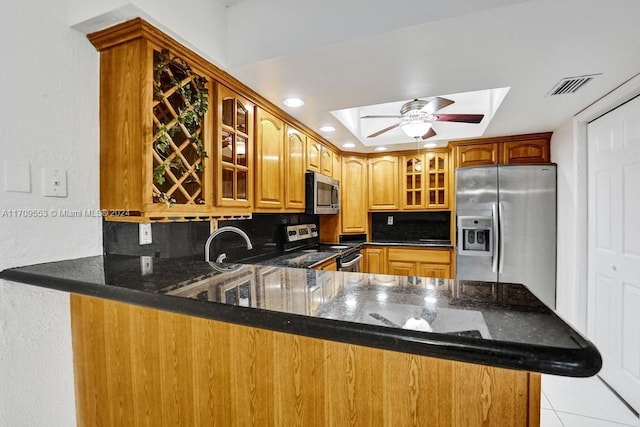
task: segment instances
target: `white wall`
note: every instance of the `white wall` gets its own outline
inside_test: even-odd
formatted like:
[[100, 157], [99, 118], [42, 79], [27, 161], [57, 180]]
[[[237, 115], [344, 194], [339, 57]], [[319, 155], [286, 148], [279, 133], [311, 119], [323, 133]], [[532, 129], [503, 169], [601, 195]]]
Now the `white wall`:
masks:
[[68, 17], [70, 25], [82, 32], [87, 33], [93, 32], [136, 17], [141, 17], [213, 63], [223, 68], [227, 65], [227, 10], [222, 0], [189, 0], [178, 2], [171, 0], [135, 0], [128, 2], [120, 0], [67, 0], [69, 5], [69, 12]]
[[[99, 209], [99, 119], [98, 112], [99, 55], [83, 34], [69, 26], [116, 8], [128, 13], [137, 8], [145, 9], [144, 15], [159, 17], [155, 21], [171, 27], [207, 58], [220, 62], [224, 62], [224, 8], [219, 1], [196, 0], [177, 3], [166, 0], [138, 0], [135, 6], [115, 0], [16, 0], [3, 3], [3, 12], [0, 16], [0, 81], [2, 85], [0, 132], [0, 269], [43, 262], [94, 255], [102, 253], [101, 220], [95, 217], [71, 218], [53, 218], [51, 213], [60, 209]], [[0, 426], [75, 426], [75, 411], [68, 294], [0, 280]], [[42, 171], [46, 167], [65, 169], [68, 176], [68, 198], [42, 197]], [[4, 160], [14, 165], [25, 161], [32, 182], [29, 192], [5, 192]], [[27, 213], [47, 213], [47, 218], [15, 218], [15, 209]]]
[[587, 123], [636, 96], [640, 95], [640, 73], [589, 106], [555, 130], [551, 142], [551, 160], [558, 164], [558, 227], [557, 312], [583, 334], [588, 335], [586, 330], [588, 313], [587, 308], [587, 199], [588, 195], [587, 180]]
[[[0, 270], [16, 266], [101, 253], [101, 224], [98, 218], [54, 219], [49, 212], [60, 208], [79, 209], [98, 208], [98, 55], [82, 34], [68, 27], [64, 0], [46, 1], [23, 0], [4, 5], [0, 20], [1, 42], [0, 47], [2, 92], [0, 130], [0, 161], [27, 162], [30, 166], [31, 186], [29, 193], [4, 192], [4, 164], [0, 162]], [[75, 424], [75, 410], [69, 321], [68, 294], [8, 282], [0, 281], [0, 426], [70, 426]], [[46, 198], [42, 196], [41, 171], [45, 166], [68, 170], [68, 198]], [[16, 209], [45, 211], [49, 216], [45, 218], [11, 218], [10, 211]]]
[[575, 303], [577, 258], [576, 243], [577, 230], [576, 211], [576, 162], [574, 150], [574, 129], [573, 120], [570, 120], [554, 131], [551, 141], [551, 158], [557, 165], [557, 225], [558, 229], [557, 236], [557, 296], [556, 311], [567, 321], [576, 326], [578, 322]]

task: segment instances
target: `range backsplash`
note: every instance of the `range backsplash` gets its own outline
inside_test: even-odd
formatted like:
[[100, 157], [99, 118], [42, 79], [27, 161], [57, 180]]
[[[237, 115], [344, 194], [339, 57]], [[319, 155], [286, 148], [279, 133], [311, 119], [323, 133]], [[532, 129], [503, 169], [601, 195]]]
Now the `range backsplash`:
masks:
[[[203, 257], [205, 243], [210, 234], [210, 225], [208, 221], [196, 222], [152, 223], [152, 244], [144, 245], [139, 245], [139, 225], [135, 223], [124, 223], [103, 221], [103, 245], [104, 253], [109, 254], [159, 257], [163, 258], [186, 257]], [[246, 243], [237, 233], [221, 233], [211, 245], [211, 258], [215, 258], [214, 254], [226, 253], [228, 262], [247, 258], [247, 255], [259, 257], [280, 251], [282, 244], [281, 232], [283, 225], [292, 225], [306, 223], [318, 224], [318, 215], [290, 214], [253, 214], [253, 219], [220, 221], [218, 227], [231, 226], [239, 228], [248, 234], [252, 242], [254, 249], [249, 254], [246, 249]]]
[[439, 211], [437, 212], [378, 212], [372, 213], [372, 231], [371, 240], [382, 242], [417, 242], [422, 239], [450, 241], [450, 229], [451, 213], [448, 211]]

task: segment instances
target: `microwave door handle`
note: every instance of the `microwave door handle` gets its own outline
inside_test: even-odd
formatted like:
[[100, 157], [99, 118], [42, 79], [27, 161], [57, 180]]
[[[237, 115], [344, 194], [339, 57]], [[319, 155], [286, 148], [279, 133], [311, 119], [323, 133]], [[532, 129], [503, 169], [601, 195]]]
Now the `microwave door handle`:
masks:
[[492, 236], [493, 240], [492, 245], [492, 273], [498, 273], [498, 267], [499, 253], [498, 249], [499, 245], [500, 237], [498, 230], [499, 222], [498, 211], [498, 207], [496, 203], [492, 203]]
[[332, 207], [337, 207], [339, 204], [339, 191], [337, 186], [332, 186], [331, 193], [331, 201]]

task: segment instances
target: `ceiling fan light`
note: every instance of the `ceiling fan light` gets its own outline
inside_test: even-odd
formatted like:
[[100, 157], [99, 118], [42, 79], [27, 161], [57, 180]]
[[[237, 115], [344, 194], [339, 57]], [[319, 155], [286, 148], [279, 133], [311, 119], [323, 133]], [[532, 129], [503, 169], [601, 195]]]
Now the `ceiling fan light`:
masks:
[[418, 121], [410, 121], [402, 125], [401, 128], [408, 137], [414, 138], [418, 138], [425, 134], [432, 127], [432, 123], [430, 122], [420, 120]]

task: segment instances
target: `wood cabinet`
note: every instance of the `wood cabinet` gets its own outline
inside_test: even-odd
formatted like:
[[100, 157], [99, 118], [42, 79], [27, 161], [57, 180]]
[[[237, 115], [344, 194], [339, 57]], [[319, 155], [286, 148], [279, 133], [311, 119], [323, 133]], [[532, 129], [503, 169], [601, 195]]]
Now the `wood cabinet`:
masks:
[[253, 135], [254, 105], [244, 98], [222, 85], [217, 85], [217, 132], [216, 142], [217, 146], [214, 154], [216, 169], [216, 199], [217, 205], [236, 208], [240, 207], [250, 211], [253, 205]]
[[449, 278], [451, 277], [451, 265], [452, 249], [446, 248], [429, 248], [407, 247], [398, 247], [394, 246], [387, 249], [388, 269], [388, 274], [398, 275]]
[[285, 158], [285, 207], [288, 211], [299, 210], [303, 211], [305, 207], [305, 182], [306, 160], [306, 136], [292, 127], [287, 125], [286, 129]]
[[494, 165], [499, 163], [499, 148], [497, 143], [485, 143], [484, 144], [460, 145], [455, 147], [456, 159], [456, 166], [459, 167], [475, 166], [490, 165]]
[[415, 276], [439, 278], [451, 278], [452, 274], [452, 267], [451, 262], [453, 254], [453, 249], [449, 248], [434, 248], [399, 246], [377, 246], [365, 246], [363, 250], [364, 263], [363, 264], [363, 272], [368, 273], [389, 274], [403, 276]]
[[143, 38], [138, 38], [117, 44], [96, 44], [100, 51], [100, 208], [108, 211], [117, 210], [128, 211], [129, 217], [117, 219], [133, 221], [149, 221], [156, 218], [206, 216], [214, 205], [213, 195], [212, 140], [213, 112], [207, 101], [213, 97], [213, 83], [206, 73], [174, 51]]
[[130, 426], [142, 421], [151, 426], [175, 425], [338, 426], [398, 426], [421, 425], [464, 426], [538, 426], [540, 422], [540, 374], [436, 358], [314, 338], [147, 308], [119, 302], [72, 294], [70, 298], [77, 423], [84, 426]]
[[[331, 149], [325, 152], [323, 165], [321, 136], [230, 75], [138, 17], [87, 36], [100, 53], [100, 154], [101, 208], [108, 211], [128, 211], [128, 217], [107, 216], [107, 220], [135, 222], [201, 220], [232, 217], [245, 218], [254, 211], [302, 211], [298, 170], [311, 169], [332, 176], [340, 175], [339, 158]], [[285, 140], [284, 122], [303, 133], [302, 140]], [[292, 182], [293, 187], [287, 190], [284, 184]], [[260, 107], [260, 117], [256, 117], [256, 106]], [[301, 142], [305, 145], [300, 156]]]
[[388, 266], [388, 274], [402, 276], [418, 276], [416, 262], [396, 261], [389, 261]]
[[401, 179], [400, 179], [402, 188], [401, 195], [402, 200], [401, 203], [403, 209], [411, 210], [412, 209], [425, 209], [425, 170], [426, 168], [423, 154], [417, 153], [412, 155], [407, 155], [400, 157]]
[[307, 139], [307, 157], [306, 162], [308, 170], [321, 173], [322, 149], [322, 144], [309, 137]]
[[445, 209], [449, 207], [449, 156], [447, 151], [442, 150], [423, 153], [415, 153], [399, 157], [400, 162], [401, 200], [401, 206], [403, 210], [426, 209]]
[[284, 187], [285, 183], [284, 176], [284, 122], [261, 108], [257, 108], [256, 119], [256, 149], [255, 170], [256, 174], [255, 185], [255, 208], [270, 210], [284, 208]]
[[507, 164], [522, 163], [549, 163], [550, 159], [549, 149], [550, 151], [549, 138], [536, 138], [536, 139], [517, 141], [510, 141], [502, 144], [502, 155], [503, 163]]
[[333, 159], [334, 153], [330, 150], [323, 146], [322, 145], [321, 158], [321, 173], [329, 177], [333, 177], [333, 164], [334, 166]]
[[363, 255], [363, 263], [362, 270], [364, 273], [383, 274], [387, 274], [386, 248], [382, 247], [368, 246], [362, 249]]
[[451, 142], [450, 146], [455, 154], [455, 167], [462, 167], [501, 164], [544, 163], [550, 163], [550, 144], [551, 132], [544, 133], [526, 134], [491, 138], [486, 138]]
[[320, 264], [315, 266], [314, 269], [318, 270], [331, 271], [337, 271], [337, 263], [335, 258], [326, 261]]
[[399, 176], [398, 161], [398, 156], [387, 156], [369, 158], [369, 186], [368, 190], [369, 196], [369, 210], [395, 210], [399, 209], [399, 184], [398, 180]]
[[343, 233], [366, 233], [368, 220], [367, 207], [367, 162], [366, 158], [355, 156], [343, 156], [342, 161], [341, 202], [341, 228]]
[[341, 156], [337, 153], [333, 153], [333, 178], [337, 179], [337, 180], [341, 181], [342, 176], [341, 169]]
[[449, 164], [448, 152], [430, 152], [425, 155], [427, 170], [427, 207], [437, 209], [445, 209], [449, 207], [449, 188], [448, 184], [449, 180], [448, 172]]

